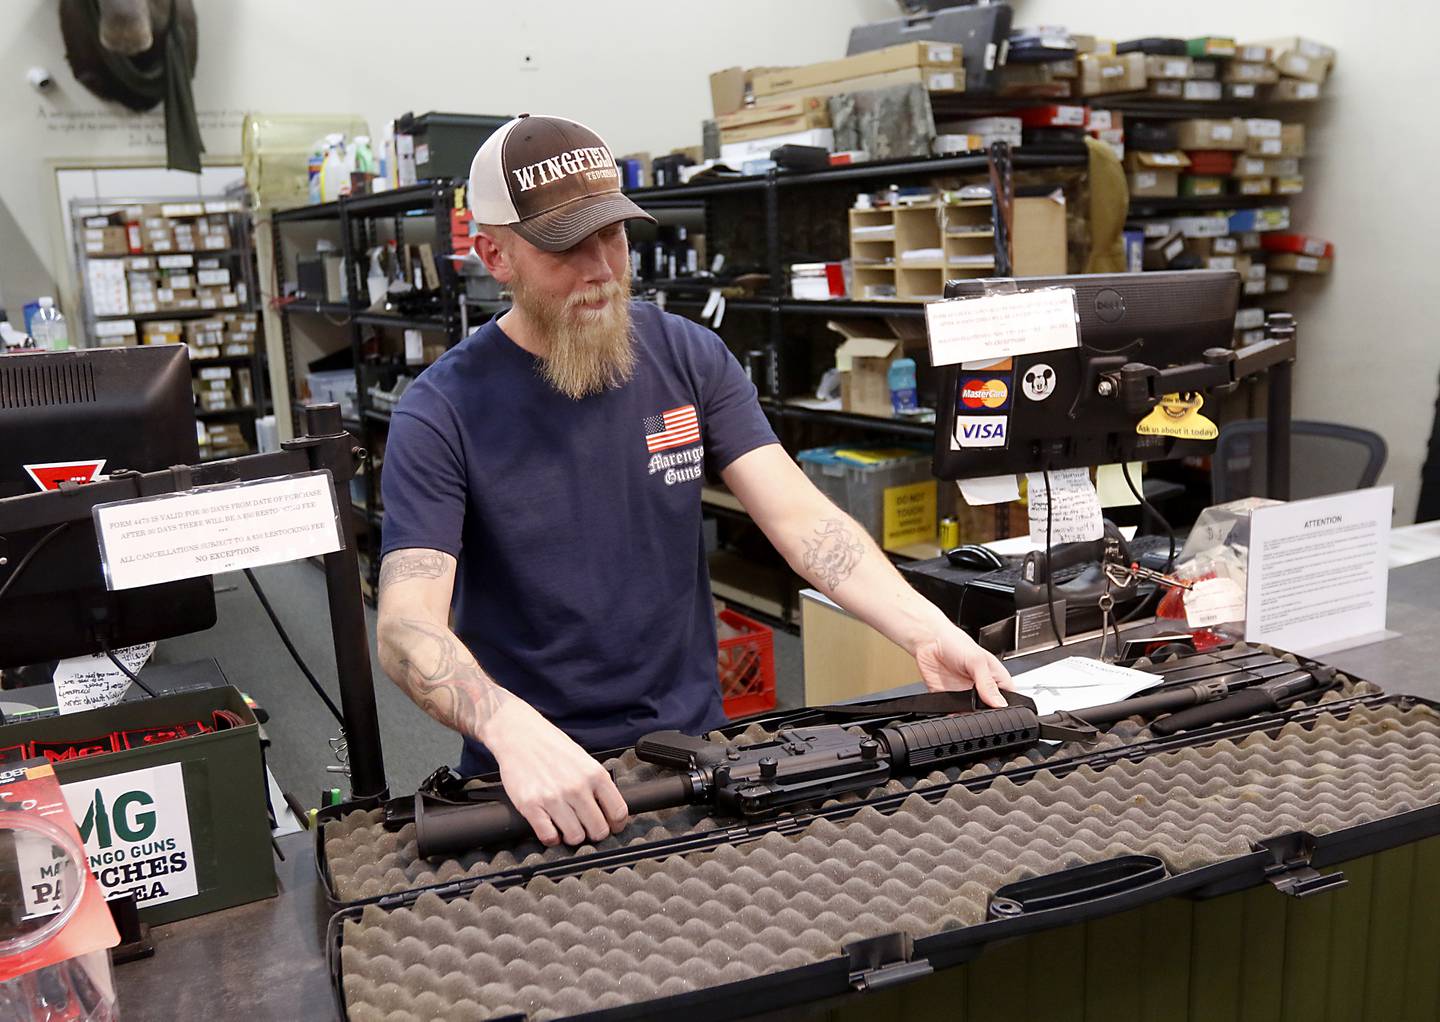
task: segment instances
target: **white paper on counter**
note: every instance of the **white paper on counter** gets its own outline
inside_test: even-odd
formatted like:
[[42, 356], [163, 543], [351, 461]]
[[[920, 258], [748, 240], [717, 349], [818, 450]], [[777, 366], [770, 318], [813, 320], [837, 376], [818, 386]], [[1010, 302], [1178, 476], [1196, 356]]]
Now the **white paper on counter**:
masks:
[[1040, 715], [1065, 710], [1076, 710], [1126, 699], [1138, 692], [1155, 686], [1159, 680], [1155, 675], [1085, 657], [1073, 656], [1012, 676], [1014, 690], [1031, 697], [1035, 702]]
[[1386, 486], [1259, 508], [1252, 513], [1246, 600], [1246, 641], [1267, 644], [1298, 653], [1345, 648], [1384, 636], [1388, 579], [1388, 541], [1393, 505], [1393, 487]]

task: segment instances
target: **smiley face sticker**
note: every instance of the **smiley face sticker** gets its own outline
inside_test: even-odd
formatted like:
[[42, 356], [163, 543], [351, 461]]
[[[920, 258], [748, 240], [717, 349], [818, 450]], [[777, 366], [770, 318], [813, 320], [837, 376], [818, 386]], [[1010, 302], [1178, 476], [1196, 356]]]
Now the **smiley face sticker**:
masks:
[[1190, 440], [1214, 440], [1218, 435], [1218, 429], [1212, 421], [1199, 413], [1204, 401], [1203, 395], [1198, 392], [1164, 394], [1156, 406], [1137, 424], [1137, 433], [1141, 435], [1166, 436]]

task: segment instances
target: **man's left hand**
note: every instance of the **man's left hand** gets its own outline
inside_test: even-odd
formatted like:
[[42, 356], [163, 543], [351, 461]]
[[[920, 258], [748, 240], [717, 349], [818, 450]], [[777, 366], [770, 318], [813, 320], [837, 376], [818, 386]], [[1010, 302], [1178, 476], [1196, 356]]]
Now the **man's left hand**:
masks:
[[930, 638], [917, 643], [913, 652], [928, 691], [964, 690], [973, 686], [985, 704], [992, 707], [1003, 707], [1007, 704], [999, 689], [1011, 687], [1010, 675], [998, 658], [983, 649], [957, 626], [949, 625]]

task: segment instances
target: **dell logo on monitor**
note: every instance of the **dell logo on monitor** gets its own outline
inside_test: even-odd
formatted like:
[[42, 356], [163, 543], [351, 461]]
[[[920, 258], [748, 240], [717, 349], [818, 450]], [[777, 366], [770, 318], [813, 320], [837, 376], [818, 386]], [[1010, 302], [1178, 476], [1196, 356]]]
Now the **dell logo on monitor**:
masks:
[[1101, 320], [1107, 322], [1116, 322], [1125, 314], [1125, 304], [1124, 297], [1118, 292], [1113, 289], [1106, 289], [1096, 295], [1094, 301], [1095, 310]]

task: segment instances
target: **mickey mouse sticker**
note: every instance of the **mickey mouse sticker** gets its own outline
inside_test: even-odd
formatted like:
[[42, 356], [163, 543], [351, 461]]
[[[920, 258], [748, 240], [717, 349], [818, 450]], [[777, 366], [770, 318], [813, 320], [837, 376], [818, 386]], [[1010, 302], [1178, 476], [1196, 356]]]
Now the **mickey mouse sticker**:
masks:
[[1137, 424], [1137, 433], [1143, 435], [1167, 436], [1192, 440], [1211, 440], [1217, 438], [1218, 430], [1215, 423], [1199, 413], [1205, 399], [1199, 392], [1170, 393], [1161, 397], [1159, 403]]
[[1047, 364], [1037, 363], [1026, 370], [1022, 378], [1022, 390], [1026, 397], [1033, 401], [1041, 401], [1047, 398], [1054, 392], [1056, 384], [1056, 377], [1053, 368]]

